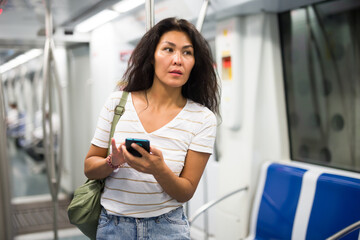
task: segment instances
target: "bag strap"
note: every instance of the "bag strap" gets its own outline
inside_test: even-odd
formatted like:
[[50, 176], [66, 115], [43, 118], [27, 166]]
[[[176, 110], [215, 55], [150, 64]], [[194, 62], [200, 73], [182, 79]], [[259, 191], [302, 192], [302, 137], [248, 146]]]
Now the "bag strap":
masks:
[[114, 134], [115, 128], [119, 120], [125, 111], [125, 105], [127, 101], [128, 93], [128, 92], [123, 91], [122, 96], [119, 103], [115, 108], [114, 111], [114, 115], [111, 127], [109, 139], [108, 148], [108, 156], [110, 153], [111, 140]]

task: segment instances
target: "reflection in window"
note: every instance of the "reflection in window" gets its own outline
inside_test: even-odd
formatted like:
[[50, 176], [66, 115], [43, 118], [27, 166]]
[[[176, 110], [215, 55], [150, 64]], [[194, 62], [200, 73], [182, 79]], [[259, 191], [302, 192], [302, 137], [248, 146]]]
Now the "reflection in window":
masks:
[[292, 159], [307, 162], [360, 172], [360, 0], [342, 0], [340, 1], [328, 1], [324, 3], [308, 6], [280, 14], [280, 23], [287, 106]]

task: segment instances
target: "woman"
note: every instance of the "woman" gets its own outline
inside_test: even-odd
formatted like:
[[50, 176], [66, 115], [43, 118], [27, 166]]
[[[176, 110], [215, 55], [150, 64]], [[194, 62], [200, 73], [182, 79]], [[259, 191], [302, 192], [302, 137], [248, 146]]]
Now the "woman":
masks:
[[[190, 239], [189, 225], [181, 205], [192, 198], [213, 148], [216, 132], [216, 116], [218, 109], [219, 90], [210, 50], [206, 41], [190, 22], [170, 17], [161, 21], [145, 34], [135, 49], [129, 61], [129, 66], [123, 77], [128, 81], [120, 83], [129, 94], [124, 113], [117, 125], [112, 142], [112, 153], [107, 157], [109, 131], [115, 108], [121, 97], [122, 91], [113, 92], [102, 109], [91, 147], [85, 159], [85, 175], [90, 179], [98, 179], [107, 178], [101, 200], [103, 210], [100, 216], [96, 239]], [[143, 156], [137, 158], [127, 151], [124, 142], [126, 138], [141, 138], [150, 140], [150, 154], [135, 143], [131, 146]]]

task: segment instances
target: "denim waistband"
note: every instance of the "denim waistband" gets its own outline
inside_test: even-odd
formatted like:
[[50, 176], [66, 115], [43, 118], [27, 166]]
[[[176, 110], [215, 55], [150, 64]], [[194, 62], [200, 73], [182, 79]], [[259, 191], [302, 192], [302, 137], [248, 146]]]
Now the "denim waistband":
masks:
[[183, 212], [183, 206], [181, 206], [177, 208], [170, 211], [169, 212], [158, 216], [146, 218], [140, 218], [124, 216], [113, 215], [108, 213], [104, 207], [102, 208], [102, 212], [106, 214], [109, 219], [114, 221], [115, 223], [116, 224], [122, 222], [138, 223], [148, 221], [157, 221], [161, 218], [174, 214], [178, 213], [179, 211], [182, 212]]

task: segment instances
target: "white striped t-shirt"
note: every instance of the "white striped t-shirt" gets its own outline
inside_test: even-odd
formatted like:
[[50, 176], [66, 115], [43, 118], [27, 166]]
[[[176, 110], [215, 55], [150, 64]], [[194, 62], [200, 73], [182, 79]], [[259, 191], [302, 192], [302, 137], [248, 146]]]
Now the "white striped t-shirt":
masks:
[[[134, 108], [130, 92], [125, 107], [125, 112], [117, 124], [114, 135], [117, 145], [125, 141], [125, 138], [141, 138], [150, 140], [150, 145], [161, 150], [165, 162], [175, 175], [179, 176], [183, 168], [186, 155], [189, 149], [195, 151], [208, 153], [212, 154], [216, 133], [216, 116], [207, 108], [188, 99], [185, 106], [178, 114], [175, 118], [159, 129], [148, 134], [143, 127]], [[109, 214], [136, 217], [141, 218], [158, 216], [168, 212], [182, 205], [182, 204], [169, 196], [157, 182], [153, 175], [139, 172], [127, 165], [116, 170], [106, 178], [104, 191], [101, 198], [101, 204], [107, 210]], [[91, 143], [102, 148], [108, 148], [109, 133], [116, 105], [119, 103], [122, 93], [120, 90], [112, 93], [101, 110], [94, 136]]]

